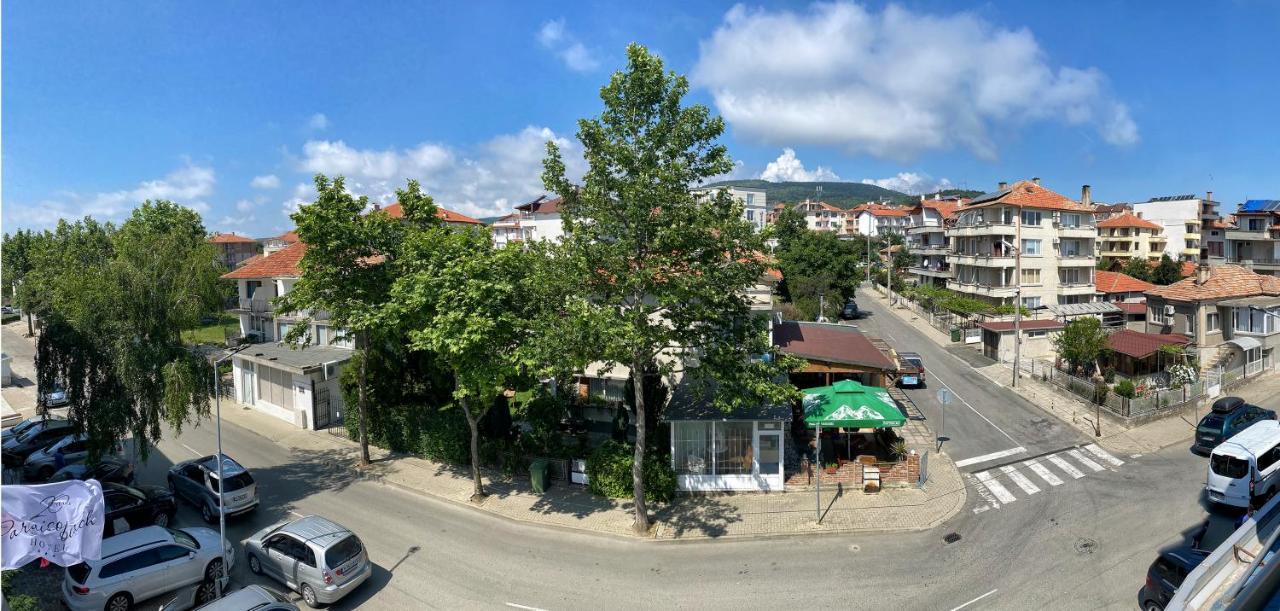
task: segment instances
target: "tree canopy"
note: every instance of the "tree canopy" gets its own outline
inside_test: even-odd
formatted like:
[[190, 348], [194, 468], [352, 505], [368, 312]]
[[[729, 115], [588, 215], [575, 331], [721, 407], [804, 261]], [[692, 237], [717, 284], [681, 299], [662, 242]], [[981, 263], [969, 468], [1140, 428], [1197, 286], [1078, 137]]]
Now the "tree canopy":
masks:
[[1174, 260], [1166, 253], [1161, 256], [1159, 264], [1151, 271], [1150, 281], [1155, 284], [1160, 285], [1168, 285], [1182, 280], [1181, 268], [1181, 264]]
[[1082, 367], [1086, 368], [1097, 367], [1099, 357], [1107, 350], [1107, 335], [1101, 326], [1100, 320], [1091, 316], [1077, 318], [1067, 323], [1062, 331], [1054, 337], [1053, 341], [1058, 357], [1068, 362], [1073, 368]]

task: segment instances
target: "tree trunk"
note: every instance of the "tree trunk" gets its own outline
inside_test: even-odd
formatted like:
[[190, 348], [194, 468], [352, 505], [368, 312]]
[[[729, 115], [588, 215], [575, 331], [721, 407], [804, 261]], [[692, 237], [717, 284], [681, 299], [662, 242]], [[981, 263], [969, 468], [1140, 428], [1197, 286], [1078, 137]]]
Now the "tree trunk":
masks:
[[646, 419], [643, 377], [644, 363], [641, 359], [633, 359], [631, 366], [631, 374], [634, 394], [636, 437], [634, 449], [633, 478], [633, 491], [635, 510], [635, 520], [633, 524], [633, 529], [637, 535], [647, 536], [649, 532], [649, 520], [645, 496], [644, 459], [646, 444]]
[[367, 426], [367, 394], [366, 390], [367, 362], [369, 356], [367, 331], [361, 331], [359, 335], [362, 352], [358, 380], [358, 430], [361, 452], [359, 466], [367, 466], [371, 463], [369, 450]]
[[483, 487], [480, 472], [480, 461], [478, 437], [478, 418], [474, 417], [469, 405], [469, 398], [465, 396], [459, 399], [470, 429], [470, 443], [471, 467], [474, 489], [471, 502], [481, 502], [486, 496]]
[[28, 337], [34, 337], [34, 331], [32, 314], [29, 311], [25, 312], [28, 324]]

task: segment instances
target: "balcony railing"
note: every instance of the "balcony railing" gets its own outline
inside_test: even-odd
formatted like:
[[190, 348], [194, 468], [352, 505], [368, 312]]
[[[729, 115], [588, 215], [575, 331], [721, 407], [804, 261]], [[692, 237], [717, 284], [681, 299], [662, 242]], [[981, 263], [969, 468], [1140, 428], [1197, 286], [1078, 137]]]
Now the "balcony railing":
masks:
[[256, 297], [254, 298], [238, 298], [238, 309], [243, 311], [255, 313], [267, 313], [273, 310], [269, 299]]
[[1244, 265], [1261, 266], [1280, 266], [1280, 259], [1260, 258], [1254, 258], [1234, 257], [1231, 261], [1235, 263], [1239, 263]]

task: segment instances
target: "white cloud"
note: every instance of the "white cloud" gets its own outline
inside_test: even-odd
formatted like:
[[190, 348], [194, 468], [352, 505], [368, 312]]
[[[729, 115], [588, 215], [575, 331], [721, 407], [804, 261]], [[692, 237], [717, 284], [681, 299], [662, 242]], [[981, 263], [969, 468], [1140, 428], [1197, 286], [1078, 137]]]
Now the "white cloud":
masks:
[[536, 38], [541, 46], [557, 55], [572, 71], [585, 72], [596, 69], [600, 64], [594, 53], [566, 29], [565, 20], [563, 18], [545, 22], [539, 30]]
[[775, 160], [768, 163], [760, 178], [771, 182], [796, 181], [803, 182], [826, 181], [839, 181], [840, 179], [829, 167], [819, 166], [812, 171], [806, 170], [802, 162], [797, 158], [793, 149], [784, 147], [783, 153]]
[[308, 128], [312, 130], [321, 130], [326, 129], [329, 125], [329, 121], [326, 115], [322, 113], [315, 113], [308, 119]]
[[260, 176], [254, 177], [250, 183], [250, 187], [258, 189], [274, 189], [279, 187], [280, 181], [278, 177], [272, 174]]
[[297, 183], [294, 187], [290, 198], [283, 202], [283, 212], [286, 217], [290, 217], [293, 213], [297, 212], [300, 206], [315, 201], [315, 195], [314, 184], [305, 183]]
[[[501, 135], [468, 150], [458, 150], [441, 144], [425, 143], [406, 149], [356, 149], [341, 141], [310, 141], [304, 144], [302, 157], [297, 160], [298, 169], [305, 172], [345, 176], [348, 190], [354, 193], [369, 196], [375, 203], [388, 204], [395, 200], [395, 189], [403, 187], [408, 179], [417, 179], [428, 194], [434, 197], [438, 205], [472, 216], [491, 216], [509, 213], [512, 206], [544, 194], [541, 176], [546, 141], [555, 140], [560, 147], [571, 177], [577, 179], [585, 170], [580, 145], [544, 127], [530, 126], [516, 133]], [[299, 183], [292, 197], [284, 203], [286, 214], [314, 198], [313, 185]]]
[[948, 15], [915, 12], [894, 4], [877, 13], [852, 2], [816, 3], [804, 12], [749, 9], [739, 5], [729, 10], [714, 35], [700, 43], [700, 57], [692, 73], [695, 83], [710, 90], [716, 106], [737, 133], [766, 142], [832, 145], [854, 152], [903, 159], [930, 150], [964, 147], [987, 159], [997, 156], [995, 133], [1041, 120], [1093, 126], [1109, 144], [1123, 146], [1138, 143], [1139, 133], [1126, 105], [1110, 95], [1105, 75], [1100, 70], [1052, 66], [1029, 29], [1004, 29], [966, 12]]
[[89, 215], [100, 221], [122, 221], [144, 200], [170, 200], [204, 214], [211, 208], [205, 199], [213, 193], [217, 178], [212, 167], [193, 164], [188, 159], [182, 166], [159, 179], [143, 181], [133, 188], [87, 194], [67, 191], [33, 205], [4, 205], [6, 224], [25, 227], [42, 228], [54, 226], [59, 219], [77, 220]]
[[239, 200], [236, 204], [237, 211], [242, 212], [250, 212], [256, 207], [255, 203], [248, 200]]
[[953, 184], [947, 178], [935, 179], [926, 173], [906, 172], [901, 172], [892, 177], [877, 179], [865, 178], [860, 181], [865, 184], [870, 184], [912, 195], [934, 193], [942, 190], [954, 188]]

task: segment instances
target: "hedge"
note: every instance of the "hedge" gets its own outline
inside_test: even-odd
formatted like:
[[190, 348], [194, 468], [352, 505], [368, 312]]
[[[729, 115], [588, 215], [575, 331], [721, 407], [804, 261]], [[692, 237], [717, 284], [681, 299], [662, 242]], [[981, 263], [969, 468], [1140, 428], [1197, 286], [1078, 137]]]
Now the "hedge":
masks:
[[[610, 498], [629, 498], [633, 496], [633, 481], [634, 449], [633, 445], [611, 440], [598, 447], [587, 460], [586, 466], [589, 488], [593, 493]], [[648, 499], [660, 502], [668, 502], [673, 499], [676, 491], [676, 476], [669, 463], [668, 457], [656, 452], [650, 451], [645, 454], [645, 494]]]

